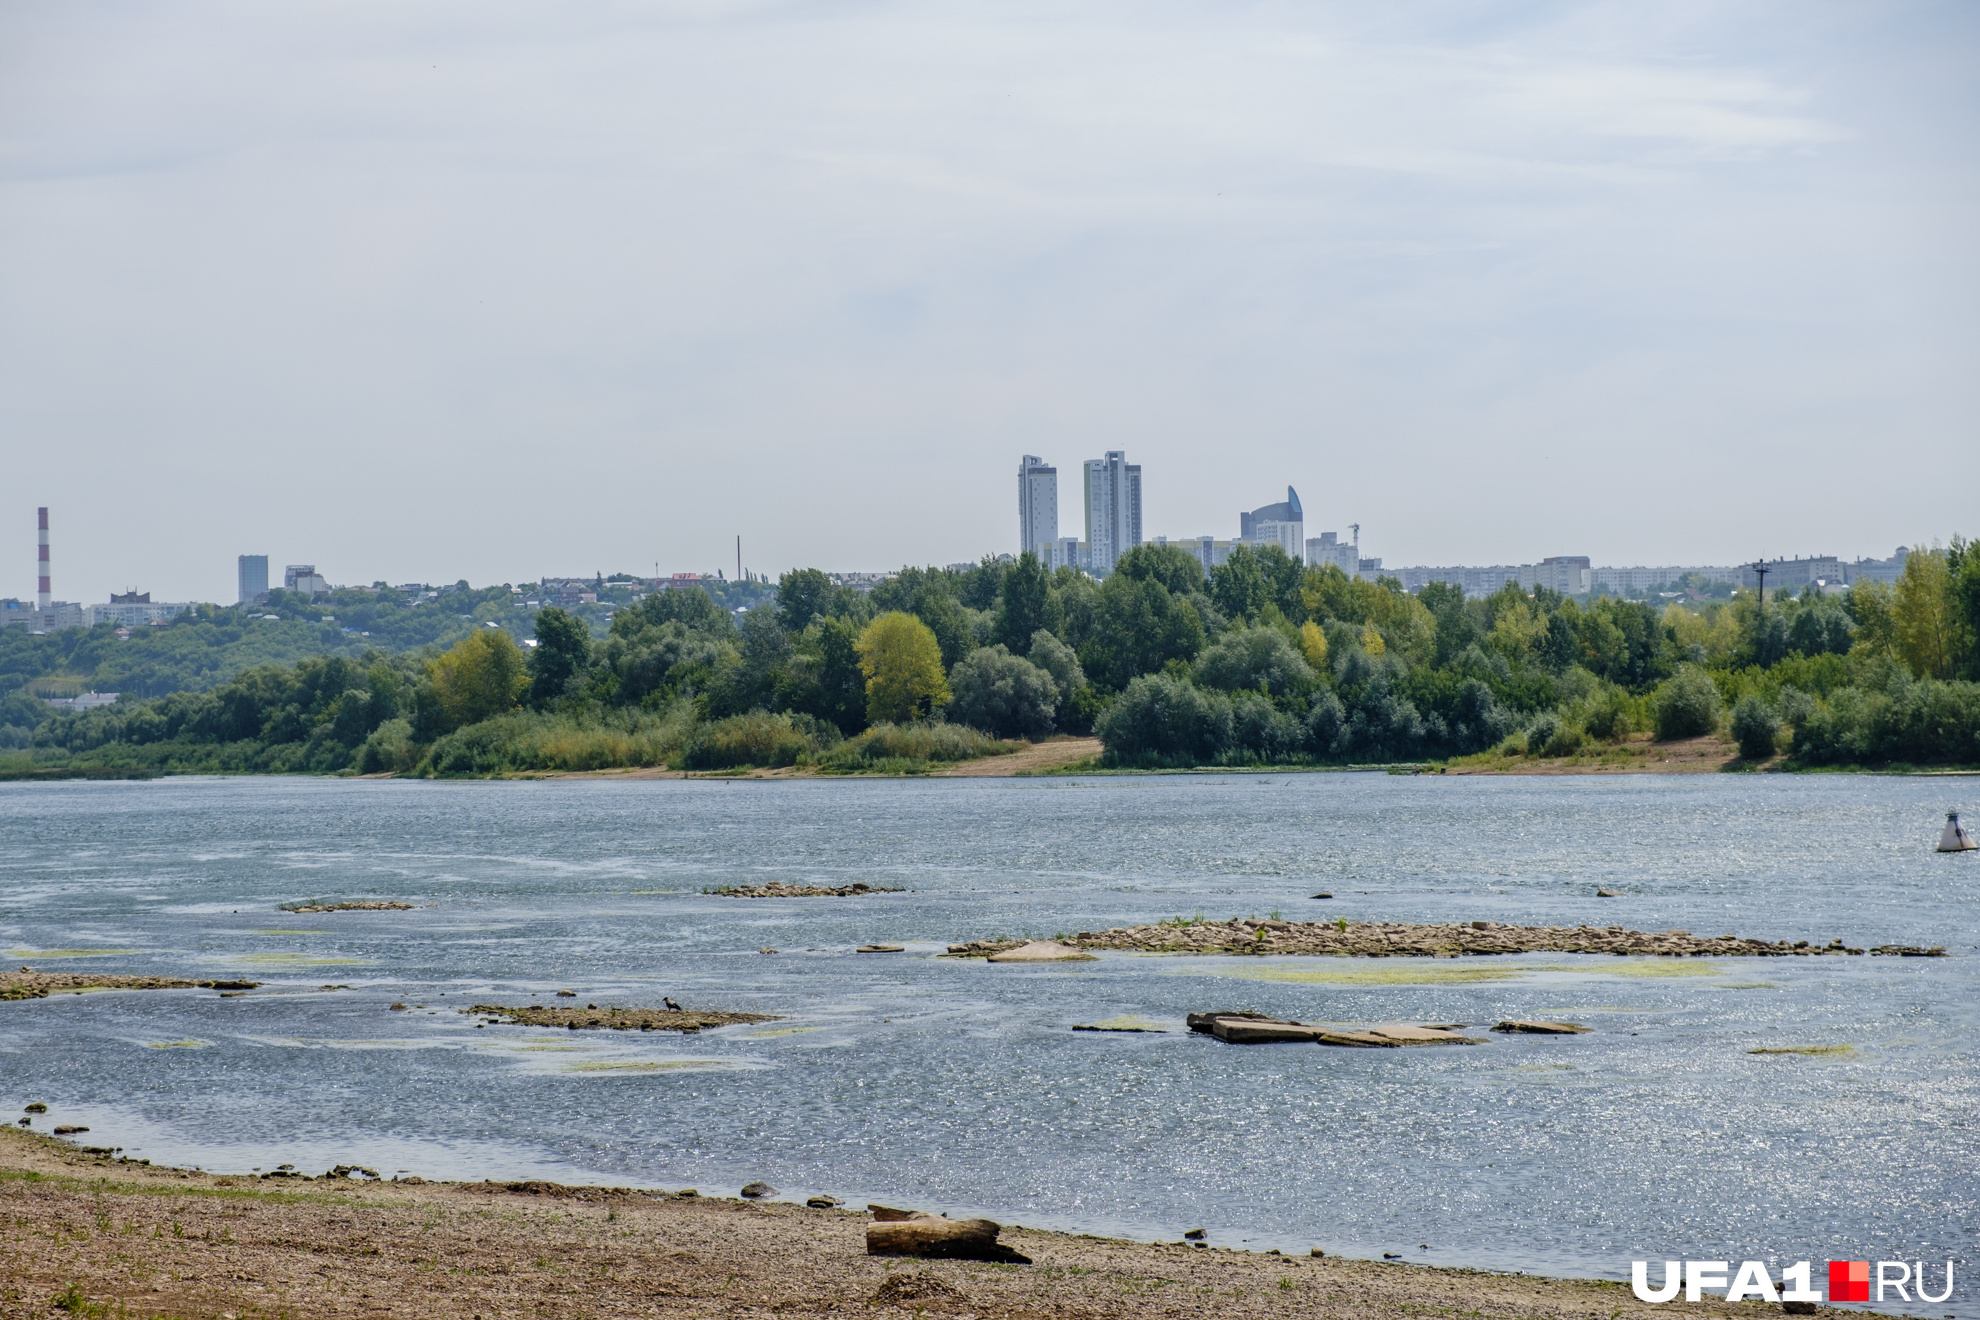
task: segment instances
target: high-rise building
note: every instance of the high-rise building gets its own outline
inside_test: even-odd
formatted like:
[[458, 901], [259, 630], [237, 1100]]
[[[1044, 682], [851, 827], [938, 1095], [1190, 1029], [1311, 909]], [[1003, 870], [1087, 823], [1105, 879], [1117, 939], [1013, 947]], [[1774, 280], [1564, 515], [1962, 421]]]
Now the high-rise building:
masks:
[[1086, 461], [1084, 465], [1084, 510], [1088, 563], [1086, 567], [1099, 576], [1110, 573], [1120, 556], [1142, 541], [1141, 466], [1127, 464], [1124, 451], [1108, 451], [1103, 459]]
[[1303, 510], [1295, 490], [1288, 485], [1287, 500], [1240, 514], [1240, 540], [1255, 547], [1277, 545], [1291, 558], [1298, 562], [1304, 555]]
[[1020, 553], [1029, 551], [1037, 555], [1041, 561], [1050, 564], [1055, 543], [1059, 540], [1057, 497], [1058, 489], [1057, 470], [1036, 456], [1024, 455], [1021, 460], [1019, 479]]
[[238, 603], [247, 604], [268, 593], [268, 555], [242, 555], [238, 557], [237, 571], [238, 579]]

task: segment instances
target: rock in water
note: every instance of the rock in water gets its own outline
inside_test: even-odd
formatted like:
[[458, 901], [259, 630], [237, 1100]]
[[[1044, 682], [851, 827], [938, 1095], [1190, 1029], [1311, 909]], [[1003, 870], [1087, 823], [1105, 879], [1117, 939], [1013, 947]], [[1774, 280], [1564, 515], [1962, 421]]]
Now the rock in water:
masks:
[[806, 1202], [807, 1207], [817, 1209], [829, 1209], [844, 1205], [842, 1200], [828, 1194], [820, 1194], [808, 1198]]
[[1556, 1034], [1581, 1034], [1591, 1032], [1591, 1028], [1579, 1024], [1534, 1020], [1504, 1020], [1489, 1029], [1495, 1033]]
[[754, 1181], [741, 1188], [740, 1194], [743, 1198], [756, 1199], [771, 1197], [777, 1195], [778, 1189], [762, 1181]]
[[1016, 948], [992, 955], [985, 960], [992, 963], [1097, 960], [1095, 956], [1075, 947], [1052, 940], [1028, 942]]
[[878, 1219], [866, 1228], [867, 1254], [877, 1256], [908, 1256], [932, 1259], [963, 1259], [1007, 1263], [1031, 1263], [1031, 1259], [996, 1241], [1002, 1225], [983, 1219], [952, 1220], [940, 1215], [912, 1213], [901, 1219]]
[[1619, 892], [1606, 888], [1597, 888], [1596, 897], [1609, 898], [1619, 897], [1622, 896]]
[[905, 946], [899, 945], [877, 944], [871, 944], [858, 947], [856, 953], [896, 953], [905, 951]]

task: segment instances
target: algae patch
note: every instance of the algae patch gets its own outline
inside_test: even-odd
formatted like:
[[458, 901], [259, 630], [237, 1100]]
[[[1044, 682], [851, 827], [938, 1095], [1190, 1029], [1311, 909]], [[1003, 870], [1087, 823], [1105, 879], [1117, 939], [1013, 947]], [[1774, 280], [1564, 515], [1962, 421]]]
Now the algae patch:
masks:
[[590, 1062], [567, 1065], [562, 1071], [575, 1074], [638, 1074], [674, 1071], [694, 1071], [731, 1070], [735, 1065], [719, 1061], [700, 1060], [696, 1061], [649, 1062]]
[[1815, 1056], [1850, 1056], [1856, 1053], [1853, 1043], [1797, 1046], [1766, 1047], [1754, 1048], [1745, 1051], [1750, 1055], [1792, 1055]]
[[210, 1047], [210, 1042], [203, 1040], [189, 1038], [172, 1041], [159, 1041], [143, 1042], [146, 1048], [157, 1049], [194, 1049]]
[[263, 953], [239, 956], [238, 961], [251, 964], [273, 966], [314, 966], [361, 965], [368, 960], [353, 958], [315, 957], [301, 954], [279, 953]]
[[762, 1038], [784, 1036], [812, 1032], [820, 1029], [816, 1027], [788, 1027], [790, 1028], [772, 1029], [751, 1032], [739, 1033], [746, 1038]]
[[1192, 968], [1177, 975], [1201, 975], [1205, 973], [1233, 978], [1297, 984], [1332, 984], [1366, 986], [1391, 985], [1432, 985], [1498, 982], [1517, 979], [1534, 969], [1505, 967], [1458, 967], [1426, 965], [1397, 965], [1376, 967], [1299, 967], [1281, 966], [1216, 968]]
[[40, 960], [132, 955], [138, 950], [119, 948], [96, 948], [92, 949], [58, 949], [42, 950], [12, 949], [7, 952], [7, 956], [13, 958], [30, 958]]

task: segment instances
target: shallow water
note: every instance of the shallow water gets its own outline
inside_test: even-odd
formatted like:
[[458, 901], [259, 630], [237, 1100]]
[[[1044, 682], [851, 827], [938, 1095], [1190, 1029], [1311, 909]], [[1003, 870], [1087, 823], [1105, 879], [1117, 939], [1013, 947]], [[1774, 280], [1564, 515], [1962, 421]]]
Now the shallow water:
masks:
[[[1970, 1260], [1979, 1220], [1979, 856], [1931, 852], [1946, 808], [1980, 809], [1980, 779], [1834, 776], [1435, 779], [1353, 774], [945, 781], [435, 783], [257, 779], [0, 785], [0, 939], [16, 965], [260, 979], [261, 991], [98, 993], [0, 1005], [0, 1105], [36, 1100], [132, 1156], [226, 1171], [350, 1163], [432, 1177], [537, 1177], [732, 1191], [744, 1181], [1048, 1226], [1168, 1240], [1199, 1224], [1219, 1243], [1620, 1278], [1633, 1258]], [[1949, 946], [1950, 958], [1639, 960], [1558, 955], [1452, 961], [1112, 956], [1071, 966], [995, 966], [932, 957], [953, 940], [1279, 911], [1289, 918], [1505, 921]], [[1580, 1038], [1498, 1037], [1480, 1047], [1380, 1051], [1224, 1045], [1182, 1030], [1183, 1013], [1244, 1007], [1311, 1022], [1492, 1022], [1504, 1016], [1569, 1017], [1597, 1028]], [[549, 1002], [560, 987], [587, 1003], [705, 1007], [779, 1013], [783, 1020], [693, 1036], [481, 1027], [455, 1010], [472, 1002]], [[732, 900], [703, 888], [770, 881], [904, 885], [910, 892], [851, 899]], [[312, 899], [399, 898], [418, 910], [298, 915], [277, 906]], [[1072, 1033], [1069, 1026], [1124, 1016], [1169, 1028], [1164, 1034]], [[1963, 1263], [1952, 1303], [1891, 1309], [1954, 1314], [1971, 1287]], [[906, 943], [907, 954], [856, 955], [864, 942]]]

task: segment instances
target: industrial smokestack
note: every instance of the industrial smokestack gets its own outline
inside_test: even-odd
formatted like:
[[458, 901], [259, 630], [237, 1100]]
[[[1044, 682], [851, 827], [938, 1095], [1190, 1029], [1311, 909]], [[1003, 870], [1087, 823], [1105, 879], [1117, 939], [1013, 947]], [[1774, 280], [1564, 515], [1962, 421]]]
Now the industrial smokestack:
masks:
[[37, 597], [38, 609], [49, 610], [51, 603], [50, 558], [48, 509], [41, 506], [38, 510], [39, 535], [38, 542], [38, 578]]

